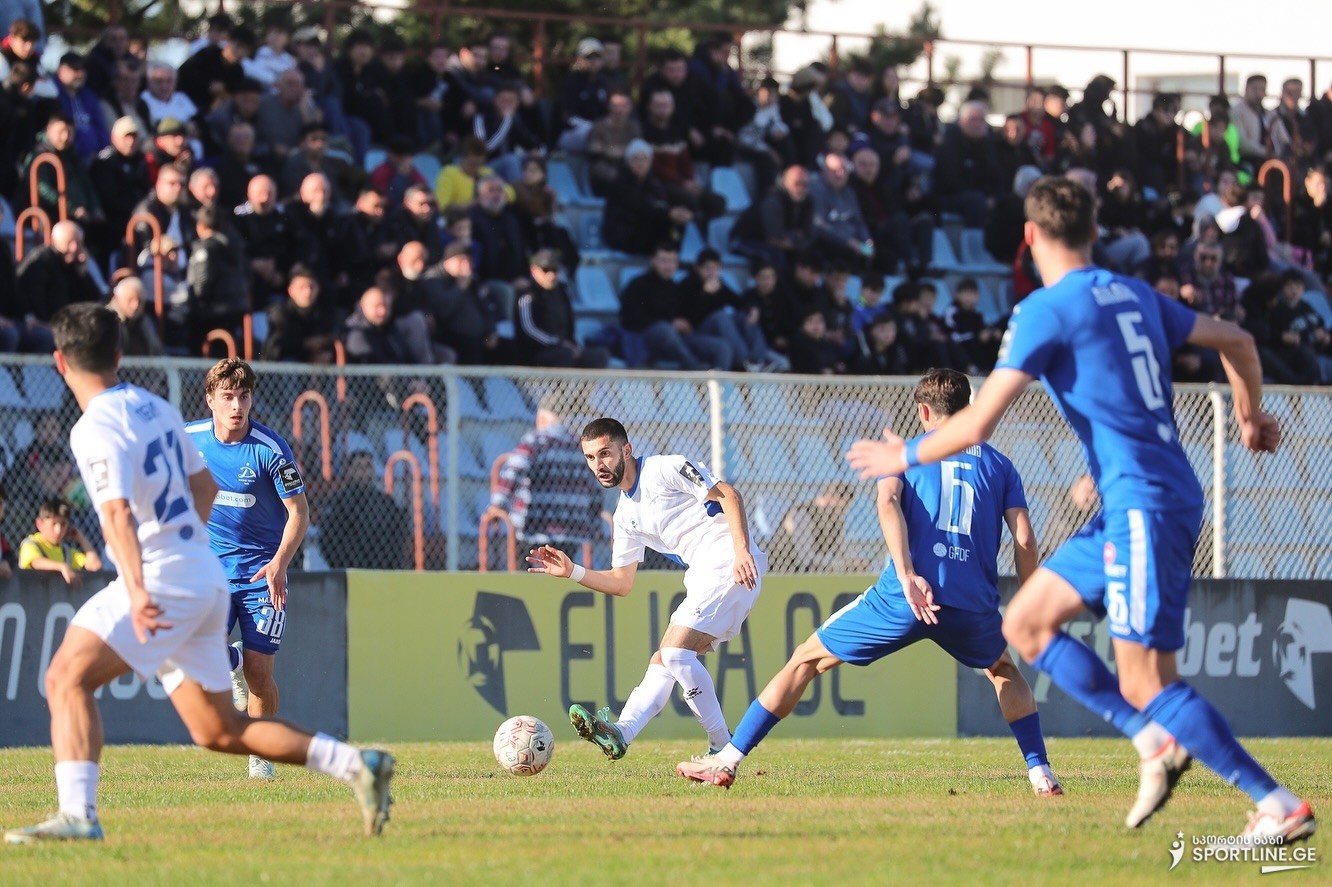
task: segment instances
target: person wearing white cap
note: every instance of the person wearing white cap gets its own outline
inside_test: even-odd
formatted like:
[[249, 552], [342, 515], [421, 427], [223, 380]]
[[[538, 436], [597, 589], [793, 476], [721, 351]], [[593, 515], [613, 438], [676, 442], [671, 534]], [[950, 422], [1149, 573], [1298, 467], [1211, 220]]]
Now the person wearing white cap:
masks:
[[147, 163], [141, 148], [141, 131], [133, 117], [123, 116], [116, 120], [111, 127], [110, 145], [100, 151], [92, 162], [89, 171], [93, 186], [101, 202], [109, 230], [121, 236], [136, 205], [150, 187], [150, 177]]
[[575, 60], [570, 71], [562, 81], [558, 101], [559, 117], [564, 130], [559, 142], [559, 148], [580, 154], [585, 150], [588, 134], [593, 124], [605, 114], [609, 88], [602, 71], [604, 63], [604, 47], [597, 38], [587, 37], [578, 42]]

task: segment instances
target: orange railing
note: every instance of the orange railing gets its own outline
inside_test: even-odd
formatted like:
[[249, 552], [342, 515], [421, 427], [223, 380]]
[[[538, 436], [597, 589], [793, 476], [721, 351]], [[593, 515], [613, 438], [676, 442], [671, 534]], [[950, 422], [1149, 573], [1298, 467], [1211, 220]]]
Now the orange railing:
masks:
[[30, 206], [18, 214], [15, 223], [15, 258], [17, 262], [23, 262], [26, 250], [27, 225], [32, 221], [34, 230], [39, 231], [44, 245], [50, 245], [52, 233], [52, 224], [48, 214], [38, 206]]
[[45, 152], [35, 157], [31, 165], [29, 173], [30, 183], [30, 206], [39, 206], [39, 170], [44, 166], [51, 166], [55, 172], [59, 221], [64, 221], [69, 218], [66, 188], [66, 174], [62, 160], [55, 153]]
[[310, 403], [316, 404], [319, 412], [320, 448], [322, 475], [325, 481], [331, 481], [333, 477], [331, 427], [330, 409], [326, 398], [318, 391], [311, 389], [303, 392], [295, 398], [291, 419], [292, 437], [299, 442], [304, 443], [303, 415], [305, 406]]
[[423, 493], [422, 486], [421, 467], [416, 456], [409, 451], [401, 450], [390, 455], [385, 465], [384, 478], [385, 492], [393, 496], [395, 481], [395, 467], [400, 462], [404, 462], [409, 466], [412, 476], [413, 530], [415, 570], [419, 572], [424, 571], [425, 563]]
[[1292, 176], [1289, 166], [1281, 160], [1273, 158], [1268, 160], [1260, 166], [1256, 177], [1259, 185], [1264, 187], [1271, 172], [1275, 171], [1281, 174], [1282, 182], [1282, 194], [1285, 216], [1285, 227], [1283, 235], [1288, 240], [1291, 236], [1293, 223]]
[[427, 421], [427, 436], [428, 472], [432, 504], [438, 510], [440, 501], [439, 460], [438, 444], [439, 430], [438, 410], [432, 398], [423, 392], [417, 392], [404, 399], [401, 408], [404, 413], [410, 413], [413, 408], [420, 406], [425, 410]]
[[125, 232], [125, 242], [127, 251], [126, 264], [129, 268], [138, 269], [138, 259], [135, 249], [135, 230], [140, 223], [145, 224], [151, 232], [150, 249], [152, 256], [154, 276], [153, 298], [154, 310], [158, 320], [159, 334], [165, 334], [165, 312], [163, 278], [163, 259], [159, 247], [163, 234], [160, 223], [154, 215], [145, 211], [133, 214], [127, 222]]
[[[341, 339], [335, 339], [333, 344], [335, 359], [335, 365], [339, 367], [345, 367], [347, 363], [345, 346]], [[338, 372], [336, 379], [336, 397], [339, 403], [345, 402], [347, 398], [347, 386], [345, 373]]]
[[210, 347], [213, 342], [221, 341], [227, 349], [227, 358], [235, 358], [238, 352], [235, 338], [229, 331], [218, 328], [207, 332], [201, 351], [202, 355], [206, 357], [210, 355]]
[[251, 314], [247, 312], [242, 319], [242, 340], [244, 359], [247, 361], [254, 361], [254, 343], [253, 320]]

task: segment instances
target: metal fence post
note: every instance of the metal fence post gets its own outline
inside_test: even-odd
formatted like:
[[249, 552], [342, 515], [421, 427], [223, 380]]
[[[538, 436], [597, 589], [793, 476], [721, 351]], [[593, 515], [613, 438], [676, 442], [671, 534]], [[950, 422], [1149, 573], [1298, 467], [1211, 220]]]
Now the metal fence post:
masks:
[[447, 438], [446, 443], [446, 498], [449, 521], [447, 536], [446, 569], [451, 572], [458, 570], [459, 556], [461, 511], [460, 506], [460, 400], [459, 387], [462, 383], [456, 370], [450, 369], [445, 377]]
[[166, 368], [168, 401], [180, 412], [184, 415], [182, 403], [182, 393], [183, 387], [180, 375], [181, 369], [179, 365], [171, 365]]
[[725, 478], [726, 474], [724, 451], [724, 438], [722, 392], [721, 381], [713, 377], [707, 380], [707, 389], [709, 402], [711, 463], [714, 474], [718, 477]]
[[1226, 424], [1225, 399], [1219, 388], [1212, 386], [1209, 395], [1213, 416], [1213, 456], [1212, 489], [1213, 526], [1212, 531], [1213, 558], [1212, 573], [1214, 578], [1224, 578], [1227, 573], [1225, 559], [1226, 529], [1225, 524], [1226, 470]]

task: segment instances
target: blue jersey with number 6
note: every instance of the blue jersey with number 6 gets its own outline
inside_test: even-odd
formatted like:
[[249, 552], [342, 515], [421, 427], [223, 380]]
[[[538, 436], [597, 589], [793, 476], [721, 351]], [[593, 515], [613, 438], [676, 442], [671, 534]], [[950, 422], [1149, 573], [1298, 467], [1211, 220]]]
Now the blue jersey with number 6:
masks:
[[1015, 308], [1001, 348], [998, 368], [1013, 368], [1040, 379], [1078, 437], [1107, 512], [1133, 508], [1170, 510], [1202, 507], [1202, 490], [1180, 442], [1173, 410], [1171, 376], [1172, 352], [1186, 342], [1197, 320], [1194, 311], [1158, 293], [1142, 281], [1095, 267], [1073, 270], [1054, 285], [1036, 291]]
[[211, 418], [190, 423], [185, 427], [220, 489], [213, 506], [208, 526], [212, 549], [222, 562], [233, 587], [248, 585], [252, 577], [275, 556], [283, 535], [288, 513], [283, 500], [304, 492], [304, 485], [289, 446], [279, 435], [261, 424], [251, 421], [248, 434], [238, 443], [225, 443], [217, 439]]
[[[999, 604], [997, 561], [1007, 509], [1028, 507], [1021, 480], [1011, 460], [990, 445], [982, 443], [937, 463], [915, 467], [906, 471], [901, 504], [907, 530], [909, 549], [915, 571], [932, 586], [936, 604], [982, 613], [996, 610]], [[894, 565], [890, 562], [876, 585], [893, 602], [903, 600]]]

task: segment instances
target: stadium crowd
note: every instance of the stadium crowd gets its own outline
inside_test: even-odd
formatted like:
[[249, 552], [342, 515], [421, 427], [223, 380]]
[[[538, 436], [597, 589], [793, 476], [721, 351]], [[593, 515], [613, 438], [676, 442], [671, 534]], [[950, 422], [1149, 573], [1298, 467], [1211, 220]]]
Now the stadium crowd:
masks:
[[[339, 340], [350, 363], [640, 366], [833, 373], [916, 373], [935, 365], [984, 372], [993, 365], [1007, 310], [1040, 283], [1022, 242], [1024, 190], [1042, 173], [1064, 174], [1084, 182], [1099, 198], [1097, 262], [1139, 276], [1199, 311], [1242, 322], [1256, 337], [1272, 382], [1332, 383], [1332, 350], [1324, 295], [1332, 261], [1332, 220], [1325, 163], [1332, 159], [1332, 90], [1306, 105], [1301, 81], [1287, 80], [1269, 109], [1267, 81], [1255, 74], [1236, 98], [1216, 96], [1203, 123], [1185, 132], [1179, 95], [1157, 94], [1141, 121], [1118, 120], [1111, 77], [1094, 77], [1075, 102], [1062, 86], [1031, 86], [1023, 109], [993, 126], [989, 94], [977, 86], [941, 121], [945, 93], [933, 84], [906, 94], [897, 69], [857, 60], [835, 72], [815, 62], [780, 84], [770, 77], [748, 84], [735, 68], [730, 38], [704, 36], [690, 55], [669, 50], [634, 90], [616, 37], [584, 38], [549, 99], [539, 99], [515, 38], [497, 30], [455, 45], [408, 46], [401, 37], [353, 29], [331, 46], [321, 32], [271, 19], [261, 34], [217, 15], [177, 67], [114, 24], [89, 47], [42, 68], [38, 23], [14, 19], [0, 47], [0, 194], [22, 210], [36, 177], [36, 203], [55, 221], [48, 244], [30, 246], [19, 263], [0, 249], [0, 351], [50, 352], [49, 317], [69, 301], [107, 300], [126, 321], [126, 354], [199, 354], [210, 329], [238, 331], [246, 315], [266, 314], [260, 357], [275, 361], [331, 362]], [[620, 287], [617, 322], [589, 336], [569, 289], [582, 256], [601, 248], [648, 269]], [[565, 195], [547, 178], [551, 157], [577, 172], [600, 219], [601, 245], [567, 220]], [[935, 256], [938, 233], [982, 233], [986, 267], [970, 273]], [[1254, 174], [1271, 157], [1293, 169], [1292, 223]], [[707, 171], [741, 168], [752, 192], [736, 213]], [[1220, 380], [1216, 361], [1185, 351], [1174, 358], [1177, 379]], [[165, 295], [163, 334], [146, 314], [159, 282]]]

